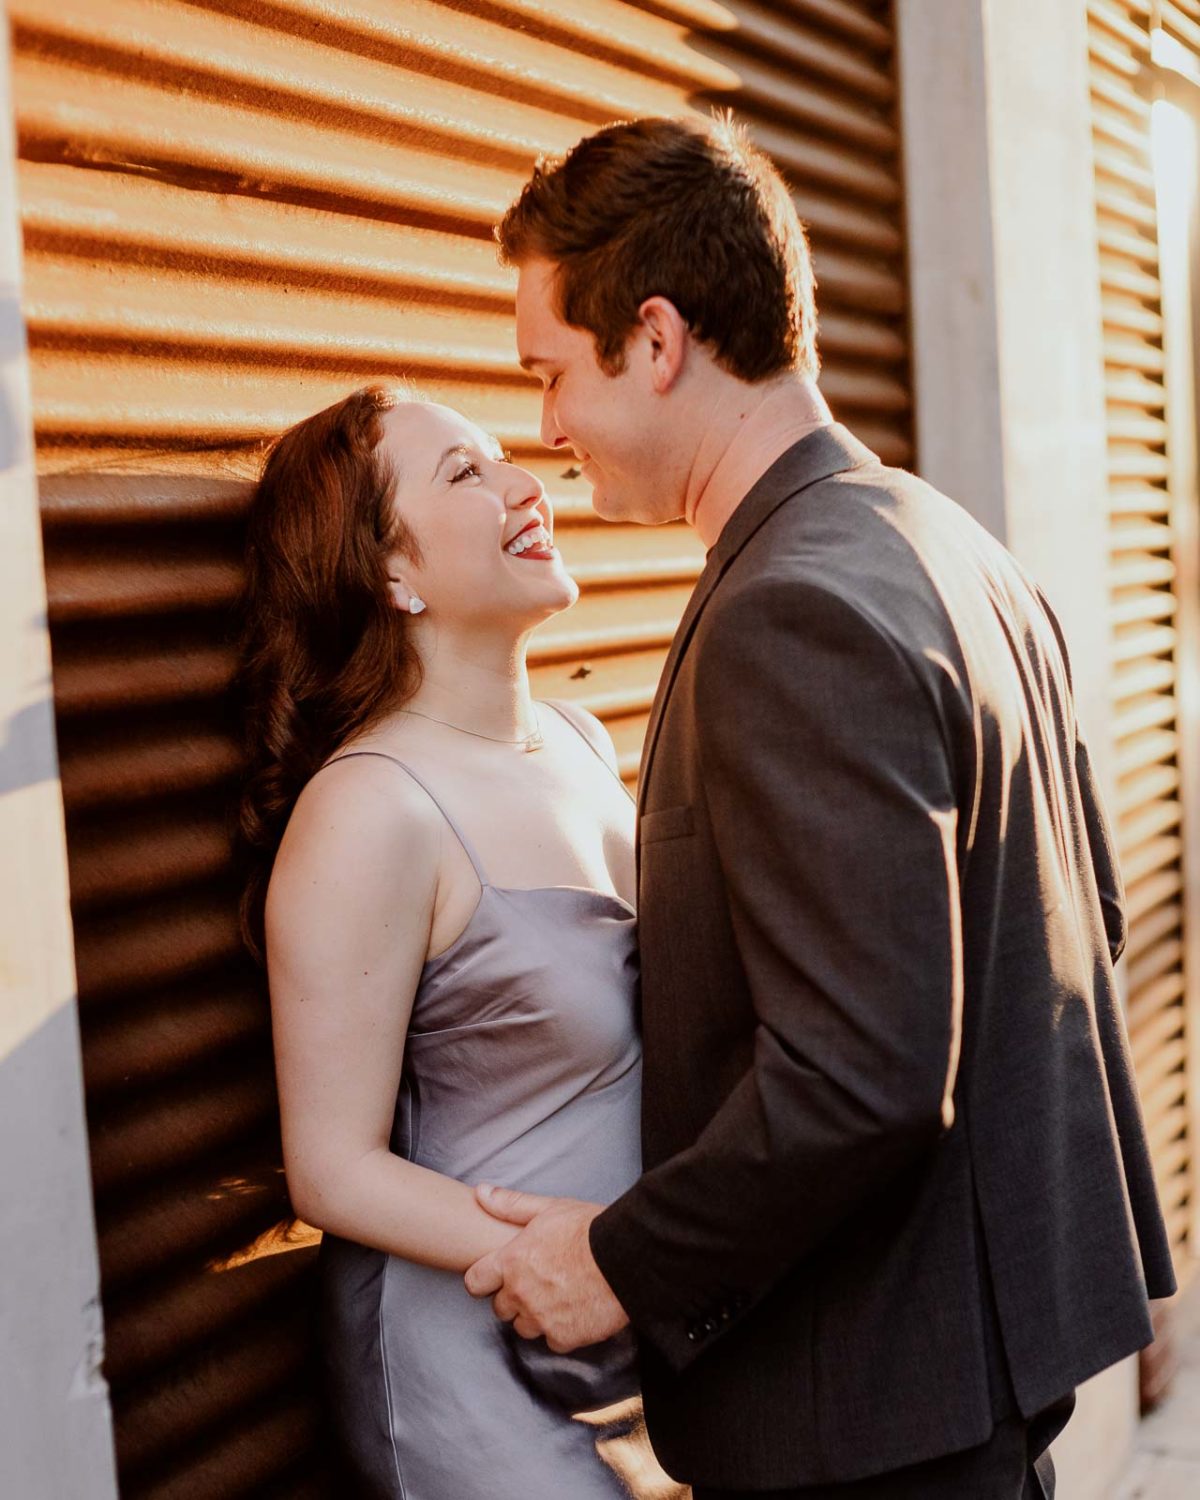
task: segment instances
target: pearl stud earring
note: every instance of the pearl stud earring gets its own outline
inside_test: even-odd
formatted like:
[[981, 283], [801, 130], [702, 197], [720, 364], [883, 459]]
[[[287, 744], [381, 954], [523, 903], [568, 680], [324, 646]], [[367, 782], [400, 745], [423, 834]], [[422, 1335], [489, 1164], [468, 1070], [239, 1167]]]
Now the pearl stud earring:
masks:
[[424, 601], [415, 594], [411, 596], [409, 604], [409, 613], [416, 615], [424, 611], [427, 607]]

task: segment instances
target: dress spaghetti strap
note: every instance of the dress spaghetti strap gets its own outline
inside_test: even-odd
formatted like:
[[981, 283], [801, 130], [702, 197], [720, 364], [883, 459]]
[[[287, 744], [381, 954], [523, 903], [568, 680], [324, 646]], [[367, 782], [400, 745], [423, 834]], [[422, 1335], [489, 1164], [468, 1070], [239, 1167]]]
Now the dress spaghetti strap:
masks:
[[631, 801], [636, 801], [618, 772], [616, 771], [577, 717], [574, 705], [565, 700], [538, 700], [555, 711], [584, 741], [618, 783]]
[[472, 844], [456, 821], [426, 783], [409, 765], [393, 755], [375, 750], [350, 751], [334, 757], [318, 769], [355, 756], [375, 756], [386, 759], [400, 767], [425, 793], [434, 804], [462, 846], [470, 861], [481, 886], [486, 887], [490, 884], [479, 858]]

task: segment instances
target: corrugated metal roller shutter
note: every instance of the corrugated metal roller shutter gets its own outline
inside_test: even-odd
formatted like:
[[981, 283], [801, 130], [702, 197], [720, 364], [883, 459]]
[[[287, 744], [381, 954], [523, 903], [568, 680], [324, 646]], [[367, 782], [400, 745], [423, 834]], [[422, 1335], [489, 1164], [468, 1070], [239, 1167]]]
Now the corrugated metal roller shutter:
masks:
[[686, 530], [605, 527], [592, 520], [583, 484], [537, 450], [538, 396], [513, 360], [511, 277], [496, 266], [489, 231], [539, 152], [559, 149], [610, 118], [734, 103], [786, 169], [812, 231], [823, 295], [825, 387], [841, 413], [892, 462], [911, 458], [903, 258], [888, 4], [857, 0], [720, 5], [711, 0], [603, 0], [347, 1], [335, 9], [313, 0], [11, 0], [26, 276], [59, 727], [109, 1353], [125, 1497], [330, 1494], [333, 1482], [318, 1457], [304, 1297], [312, 1260], [276, 1230], [284, 1211], [262, 986], [238, 951], [225, 816], [239, 761], [221, 706], [231, 667], [225, 614], [237, 588], [240, 526], [254, 446], [264, 437], [376, 375], [401, 372], [490, 425], [544, 478], [557, 504], [564, 554], [585, 586], [581, 605], [541, 634], [534, 665], [539, 693], [577, 695], [608, 719], [631, 776], [664, 652], [703, 558]]
[[1129, 901], [1128, 1024], [1156, 1173], [1171, 1240], [1181, 1272], [1188, 1247], [1192, 1169], [1185, 1028], [1184, 921], [1176, 649], [1176, 538], [1168, 479], [1165, 373], [1150, 105], [1140, 74], [1149, 58], [1152, 0], [1092, 0], [1089, 9], [1096, 189], [1108, 403], [1110, 533], [1119, 842]]

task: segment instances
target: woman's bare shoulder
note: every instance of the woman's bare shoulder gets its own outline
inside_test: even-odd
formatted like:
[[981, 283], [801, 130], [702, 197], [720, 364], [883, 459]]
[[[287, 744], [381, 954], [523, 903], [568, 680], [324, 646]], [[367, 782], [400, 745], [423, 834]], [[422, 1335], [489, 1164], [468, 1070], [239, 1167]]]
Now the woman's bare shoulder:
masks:
[[325, 763], [304, 786], [293, 809], [276, 858], [268, 896], [312, 899], [309, 893], [359, 900], [371, 898], [383, 885], [401, 882], [412, 897], [428, 893], [436, 886], [442, 841], [442, 818], [426, 792], [396, 760], [374, 753], [342, 757]]
[[577, 701], [557, 698], [541, 700], [572, 725], [575, 729], [611, 767], [614, 771], [618, 770], [616, 750], [610, 732], [603, 721]]
[[414, 821], [419, 826], [436, 827], [439, 821], [436, 808], [427, 792], [394, 752], [376, 749], [338, 753], [326, 761], [305, 785], [297, 801], [296, 809], [316, 810], [333, 807], [343, 810], [381, 816], [407, 824]]

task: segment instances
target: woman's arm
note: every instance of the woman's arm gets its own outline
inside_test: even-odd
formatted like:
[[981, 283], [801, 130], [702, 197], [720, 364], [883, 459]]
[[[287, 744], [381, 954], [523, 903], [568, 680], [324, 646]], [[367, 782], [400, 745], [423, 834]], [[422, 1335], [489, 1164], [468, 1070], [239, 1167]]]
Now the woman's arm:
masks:
[[401, 1159], [388, 1149], [411, 1009], [427, 950], [437, 895], [444, 820], [423, 792], [396, 766], [381, 758], [364, 757], [326, 768], [308, 784], [297, 803], [277, 857], [266, 904], [267, 957], [286, 1176], [294, 1209], [306, 1222], [345, 1238], [415, 1261], [460, 1272], [517, 1233], [479, 1208], [470, 1186]]

